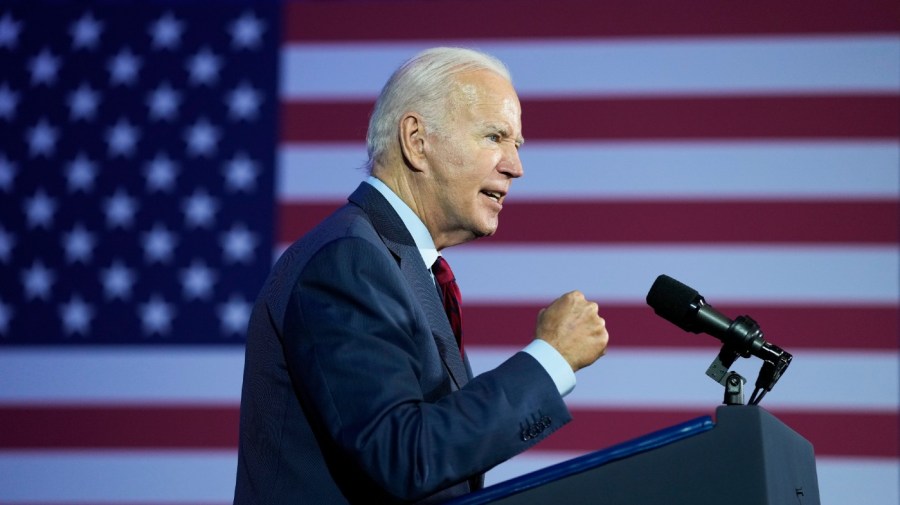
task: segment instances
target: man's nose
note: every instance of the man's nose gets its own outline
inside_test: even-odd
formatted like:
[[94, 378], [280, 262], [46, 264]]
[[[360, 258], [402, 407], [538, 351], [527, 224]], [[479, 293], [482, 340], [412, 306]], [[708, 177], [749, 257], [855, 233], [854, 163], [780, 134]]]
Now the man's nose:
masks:
[[518, 149], [514, 146], [508, 146], [504, 152], [504, 157], [500, 164], [499, 168], [501, 172], [511, 178], [517, 178], [524, 175], [524, 170], [519, 156]]

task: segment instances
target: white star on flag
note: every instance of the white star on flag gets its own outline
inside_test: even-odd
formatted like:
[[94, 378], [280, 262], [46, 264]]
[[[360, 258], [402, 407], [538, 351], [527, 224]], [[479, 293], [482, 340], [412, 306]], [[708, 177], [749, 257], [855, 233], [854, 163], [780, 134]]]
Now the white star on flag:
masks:
[[41, 84], [46, 85], [51, 85], [55, 83], [61, 63], [59, 58], [53, 54], [50, 50], [46, 48], [31, 60], [30, 71], [31, 69], [31, 81], [33, 85]]
[[18, 37], [22, 28], [22, 23], [16, 20], [8, 13], [4, 13], [0, 18], [0, 47], [10, 49], [15, 49], [17, 46]]
[[69, 95], [68, 103], [70, 110], [70, 118], [73, 120], [91, 120], [95, 118], [97, 113], [97, 109], [100, 104], [100, 94], [93, 90], [88, 83], [82, 83], [79, 87]]
[[86, 335], [89, 331], [90, 322], [94, 315], [94, 309], [79, 296], [74, 296], [67, 302], [60, 304], [60, 310], [63, 328], [67, 334], [75, 334]]
[[133, 286], [137, 279], [134, 271], [126, 267], [120, 260], [116, 260], [110, 267], [102, 270], [100, 282], [102, 283], [105, 295], [107, 299], [111, 299], [126, 300], [130, 298]]
[[69, 263], [79, 262], [83, 264], [90, 262], [95, 244], [95, 239], [91, 233], [83, 226], [85, 225], [78, 223], [71, 231], [63, 233], [63, 246], [66, 258]]
[[251, 12], [246, 12], [229, 26], [229, 30], [232, 37], [232, 46], [241, 49], [250, 49], [258, 47], [261, 42], [264, 30], [266, 29], [265, 22], [258, 18]]
[[191, 84], [200, 85], [211, 85], [217, 82], [222, 63], [221, 58], [214, 53], [208, 48], [204, 48], [188, 59], [187, 69], [189, 73]]
[[167, 12], [151, 24], [148, 31], [152, 38], [152, 44], [154, 49], [162, 49], [173, 50], [178, 48], [184, 29], [184, 23], [176, 18], [171, 12]]
[[18, 94], [12, 90], [8, 84], [2, 83], [0, 86], [0, 118], [7, 120], [11, 120], [15, 117], [16, 107], [18, 103]]
[[76, 49], [96, 49], [103, 29], [103, 23], [93, 17], [90, 12], [86, 12], [71, 25], [70, 34], [72, 37], [72, 46]]
[[97, 165], [83, 153], [79, 153], [77, 157], [66, 166], [67, 187], [70, 192], [79, 191], [87, 193], [92, 190], [97, 176]]

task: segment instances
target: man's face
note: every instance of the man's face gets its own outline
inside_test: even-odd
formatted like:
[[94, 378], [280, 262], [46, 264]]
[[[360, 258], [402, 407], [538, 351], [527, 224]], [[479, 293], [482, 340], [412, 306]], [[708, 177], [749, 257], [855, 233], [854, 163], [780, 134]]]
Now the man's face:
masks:
[[428, 184], [423, 188], [425, 192], [423, 220], [431, 232], [439, 249], [495, 233], [498, 226], [500, 211], [513, 179], [524, 175], [517, 149], [523, 141], [521, 131], [521, 106], [512, 85], [504, 78], [490, 71], [475, 71], [458, 76], [459, 87], [451, 94], [446, 122], [440, 132], [429, 132], [425, 146], [430, 172]]

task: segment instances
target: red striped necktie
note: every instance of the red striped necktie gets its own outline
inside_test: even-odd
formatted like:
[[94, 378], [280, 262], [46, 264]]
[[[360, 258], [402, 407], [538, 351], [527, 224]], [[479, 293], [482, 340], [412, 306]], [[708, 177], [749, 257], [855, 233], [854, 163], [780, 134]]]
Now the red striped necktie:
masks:
[[442, 256], [439, 256], [432, 267], [432, 272], [437, 280], [438, 286], [442, 296], [444, 308], [457, 341], [461, 354], [464, 354], [462, 338], [461, 309], [461, 294], [454, 275], [449, 265]]

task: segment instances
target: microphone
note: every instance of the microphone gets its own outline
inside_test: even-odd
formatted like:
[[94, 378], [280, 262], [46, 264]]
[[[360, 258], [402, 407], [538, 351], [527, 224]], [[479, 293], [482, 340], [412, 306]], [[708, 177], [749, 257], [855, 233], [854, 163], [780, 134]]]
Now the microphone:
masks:
[[733, 321], [706, 303], [705, 299], [694, 289], [666, 275], [659, 275], [646, 297], [647, 304], [654, 309], [655, 313], [684, 330], [689, 332], [710, 334], [740, 353], [744, 358], [754, 354], [765, 360], [767, 356], [762, 349], [764, 342], [759, 327], [749, 318], [742, 316]]
[[684, 330], [695, 333], [704, 333], [714, 336], [724, 344], [717, 359], [707, 372], [710, 377], [723, 384], [728, 369], [738, 356], [745, 357], [756, 356], [765, 362], [756, 383], [758, 389], [771, 390], [790, 363], [792, 356], [778, 347], [767, 342], [758, 324], [749, 316], [740, 316], [732, 320], [712, 307], [696, 290], [666, 275], [659, 275], [646, 296], [647, 304], [654, 309], [655, 313]]

